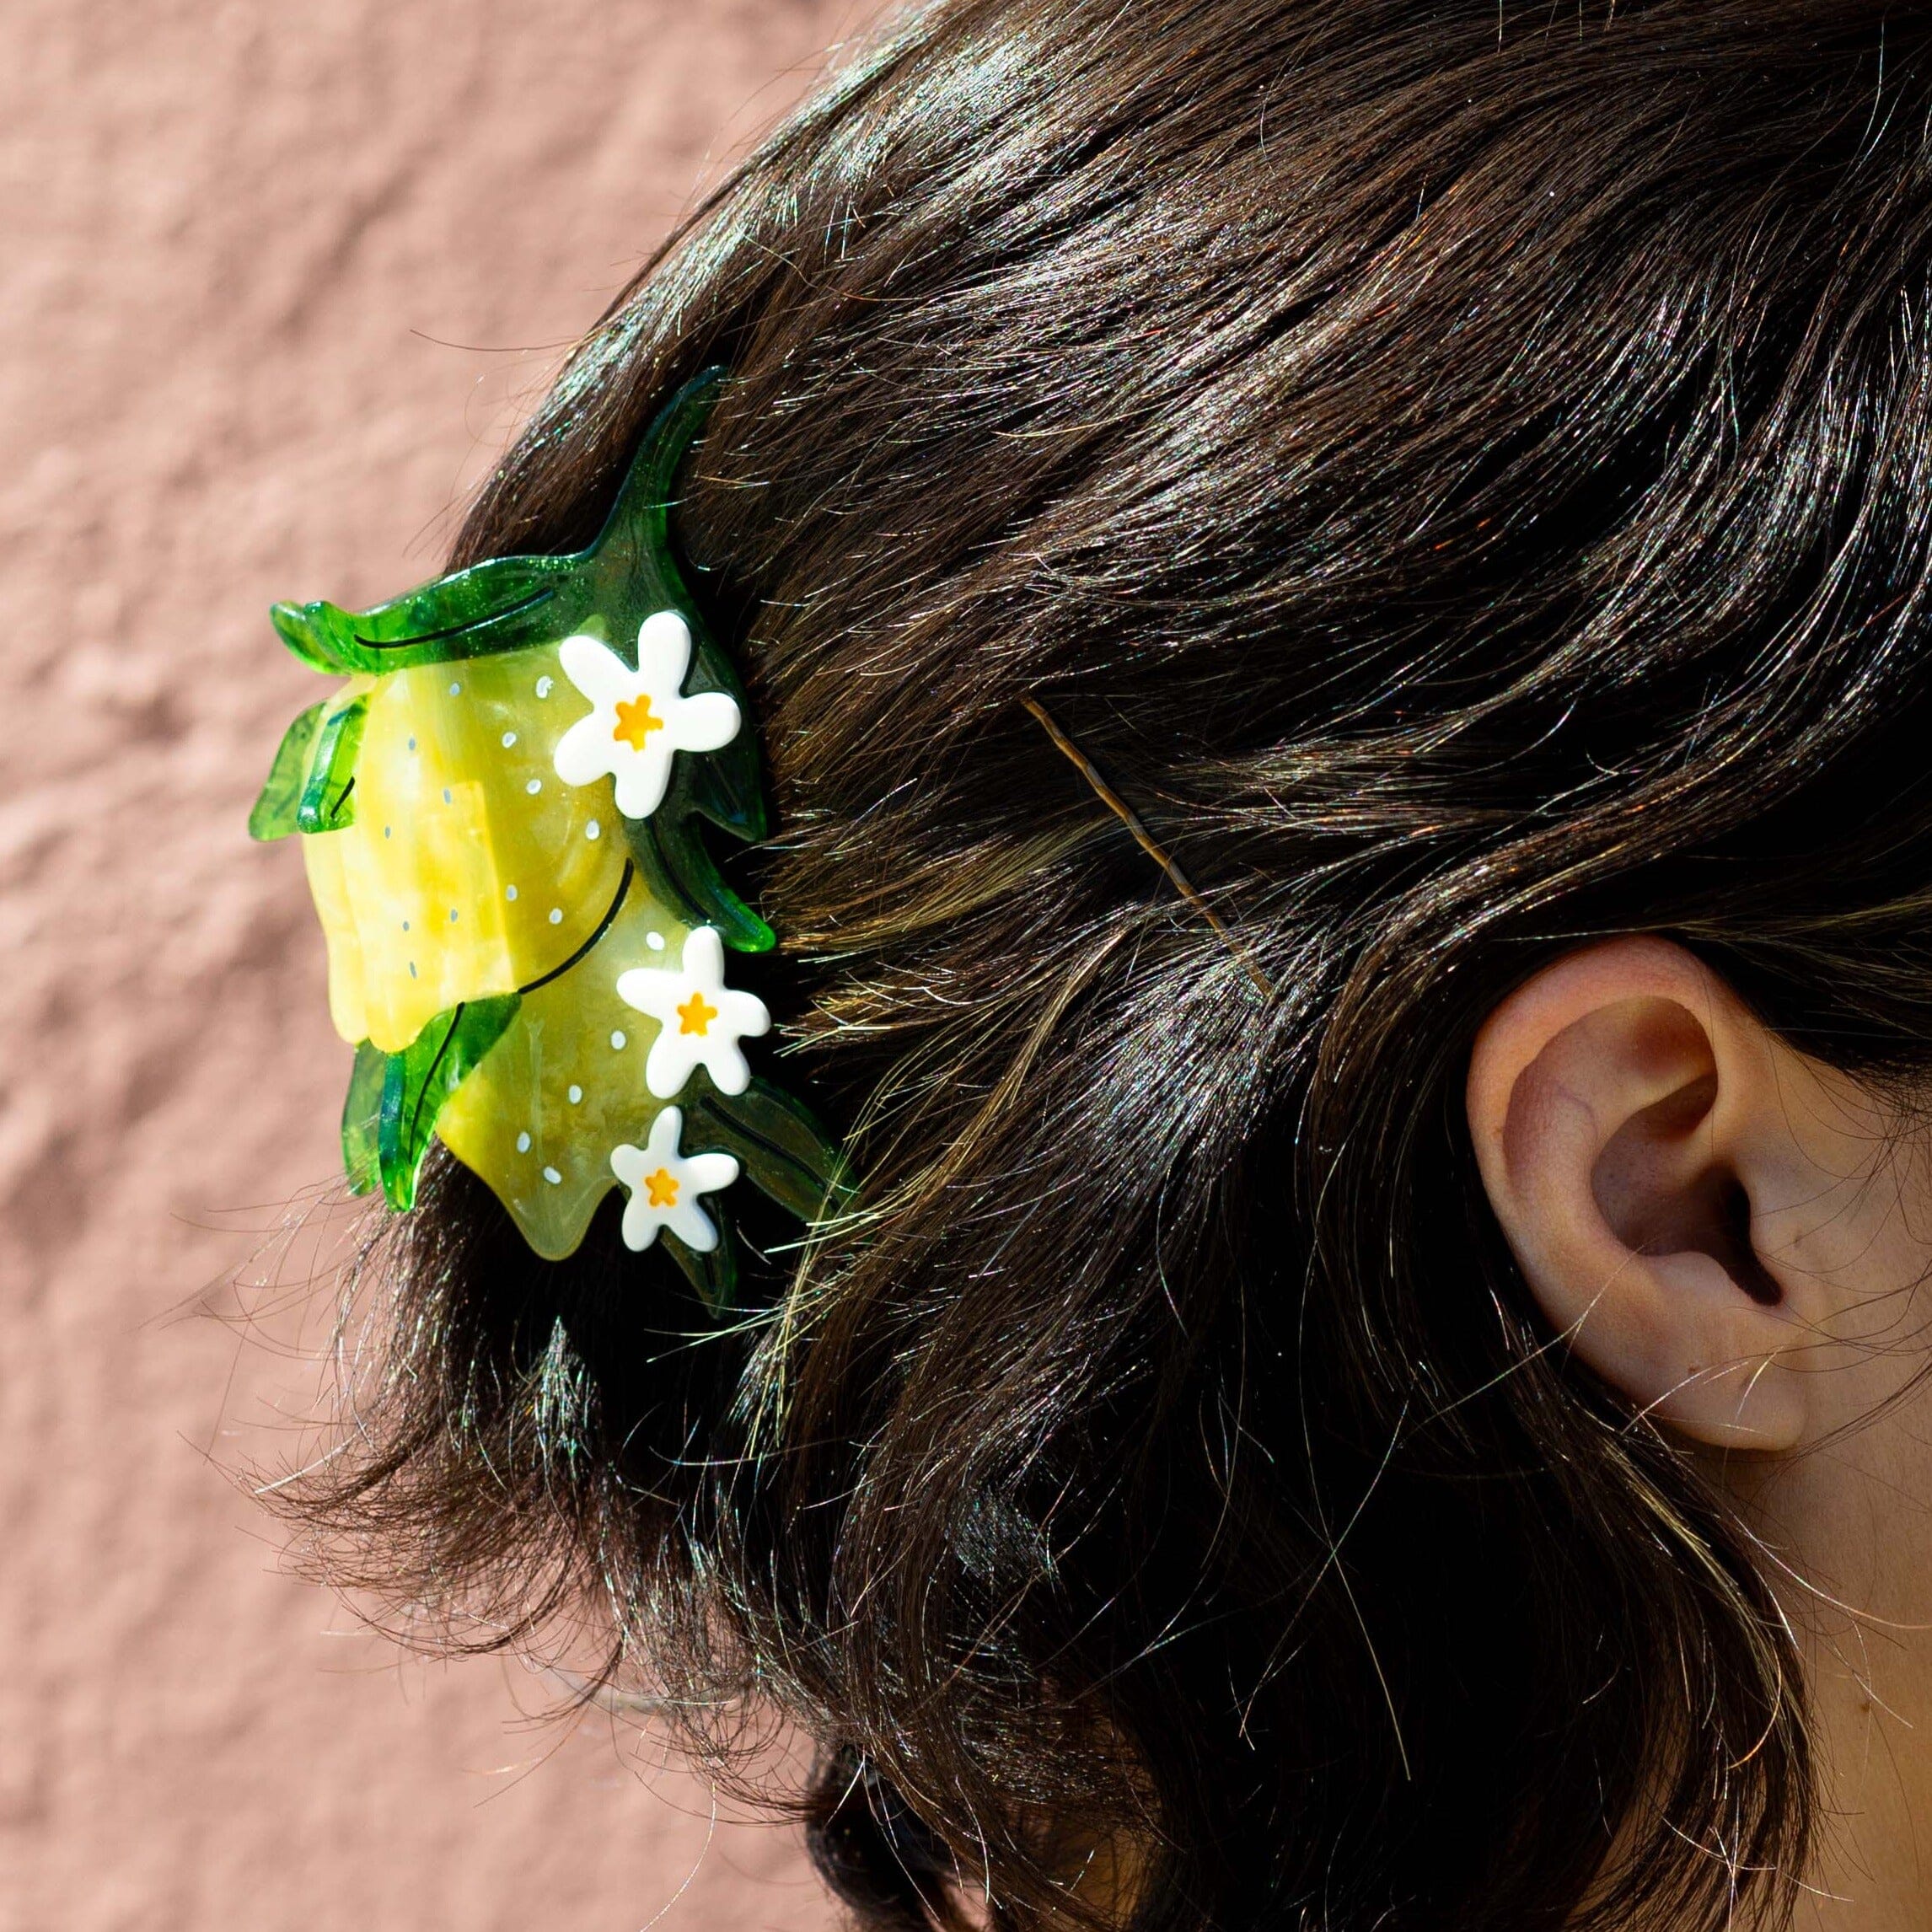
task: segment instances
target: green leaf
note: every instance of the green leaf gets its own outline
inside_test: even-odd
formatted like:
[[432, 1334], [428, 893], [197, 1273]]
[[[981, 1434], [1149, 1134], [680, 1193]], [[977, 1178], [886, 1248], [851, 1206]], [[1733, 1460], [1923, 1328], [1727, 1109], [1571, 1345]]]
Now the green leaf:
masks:
[[378, 1160], [384, 1191], [391, 1206], [402, 1212], [414, 1205], [417, 1178], [443, 1103], [500, 1038], [519, 1008], [519, 996], [512, 994], [462, 1004], [433, 1019], [402, 1054], [388, 1056], [378, 1127]]
[[[725, 377], [722, 367], [706, 370], [673, 395], [647, 429], [599, 536], [580, 557], [591, 583], [596, 609], [638, 610], [638, 622], [655, 610], [674, 607], [691, 621], [695, 638], [701, 634], [695, 601], [674, 561], [668, 524], [679, 470], [692, 444], [701, 431]], [[614, 641], [635, 666], [636, 623]]]
[[738, 1158], [747, 1177], [773, 1200], [808, 1223], [848, 1204], [852, 1191], [844, 1161], [836, 1146], [806, 1107], [770, 1081], [756, 1076], [743, 1095], [722, 1095], [700, 1071], [684, 1102], [690, 1127], [684, 1137], [691, 1147], [727, 1151]]
[[325, 717], [317, 733], [308, 775], [296, 812], [297, 828], [304, 834], [319, 834], [342, 829], [353, 823], [355, 770], [367, 718], [368, 700], [366, 693]]
[[314, 741], [326, 706], [325, 700], [309, 707], [292, 722], [282, 738], [267, 780], [252, 809], [247, 824], [250, 838], [268, 842], [292, 835], [298, 829], [297, 812], [307, 774]]
[[361, 612], [351, 612], [325, 600], [305, 604], [278, 604], [271, 608], [271, 621], [294, 653], [319, 670], [378, 674], [480, 656], [550, 641], [574, 628], [587, 609], [581, 556], [525, 556], [491, 560], [421, 586], [391, 601]]
[[341, 1120], [341, 1140], [345, 1167], [352, 1195], [363, 1195], [373, 1191], [380, 1182], [378, 1130], [389, 1056], [365, 1039], [358, 1045]]
[[368, 669], [400, 668], [403, 663], [438, 661], [426, 655], [431, 647], [443, 645], [446, 659], [473, 657], [513, 646], [502, 638], [506, 628], [514, 627], [518, 643], [555, 635], [548, 605], [574, 567], [571, 557], [514, 556], [488, 560], [442, 577], [357, 615], [350, 643], [362, 651], [382, 652]]
[[743, 952], [764, 952], [775, 945], [774, 931], [728, 887], [704, 843], [689, 802], [690, 757], [681, 753], [663, 801], [650, 818], [623, 821], [630, 851], [653, 896], [678, 911], [688, 925], [710, 924], [717, 927], [725, 944]]
[[737, 1238], [716, 1196], [705, 1198], [704, 1210], [717, 1226], [720, 1238], [716, 1246], [708, 1253], [700, 1253], [688, 1247], [668, 1229], [660, 1230], [658, 1240], [680, 1267], [714, 1319], [722, 1319], [733, 1307], [738, 1283]]
[[[754, 842], [766, 837], [767, 824], [755, 740], [747, 725], [732, 742], [715, 754], [701, 757], [678, 754], [688, 775], [685, 795], [689, 808], [740, 840]], [[741, 716], [749, 717], [743, 699], [739, 697]]]

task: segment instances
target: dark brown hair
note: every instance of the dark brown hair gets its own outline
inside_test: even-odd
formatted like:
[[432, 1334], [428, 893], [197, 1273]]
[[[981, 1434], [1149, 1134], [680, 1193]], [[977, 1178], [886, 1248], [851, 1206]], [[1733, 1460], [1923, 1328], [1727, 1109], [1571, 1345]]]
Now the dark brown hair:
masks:
[[[717, 362], [731, 377], [683, 485], [677, 534], [754, 695], [779, 833], [743, 873], [784, 940], [758, 984], [790, 1033], [788, 1076], [849, 1140], [863, 1202], [800, 1255], [776, 1226], [742, 1320], [712, 1336], [673, 1271], [617, 1242], [613, 1202], [570, 1263], [532, 1259], [480, 1184], [447, 1159], [359, 1275], [393, 1330], [343, 1447], [303, 1494], [343, 1575], [432, 1613], [448, 1641], [511, 1645], [568, 1612], [602, 1619], [615, 1673], [648, 1671], [700, 1740], [757, 1705], [799, 1723], [824, 1750], [813, 1836], [823, 1864], [870, 1925], [1130, 1919], [1139, 1930], [1719, 1927], [1741, 1900], [1785, 1913], [1813, 1816], [1796, 1656], [1742, 1533], [1684, 1452], [1553, 1350], [1475, 1178], [1461, 1096], [1473, 1032], [1511, 985], [1591, 935], [1659, 931], [1693, 947], [1805, 1051], [1891, 1079], [1932, 1058], [1932, 729], [1924, 641], [1932, 542], [1932, 19], [1858, 0], [1592, 0], [1565, 11], [1441, 0], [940, 0], [858, 56], [713, 196], [593, 333], [474, 509], [456, 561], [587, 541], [648, 417], [676, 383]], [[1177, 894], [1028, 712], [1042, 700], [1201, 888], [1234, 944]]]

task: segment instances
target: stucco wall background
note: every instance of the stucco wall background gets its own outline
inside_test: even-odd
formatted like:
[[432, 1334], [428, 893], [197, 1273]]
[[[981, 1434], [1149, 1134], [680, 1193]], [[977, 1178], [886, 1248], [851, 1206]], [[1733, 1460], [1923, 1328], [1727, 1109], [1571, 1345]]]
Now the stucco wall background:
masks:
[[[675, 1769], [641, 1781], [638, 1744], [593, 1721], [566, 1737], [519, 1722], [549, 1694], [513, 1666], [404, 1664], [322, 1593], [282, 1573], [274, 1530], [221, 1472], [279, 1454], [317, 1379], [298, 1352], [305, 1255], [276, 1244], [287, 1206], [330, 1180], [347, 1051], [328, 1030], [320, 948], [292, 851], [250, 846], [242, 824], [283, 724], [314, 692], [263, 620], [278, 595], [368, 602], [433, 573], [460, 501], [558, 357], [684, 204], [703, 168], [789, 101], [857, 11], [845, 0], [13, 0], [0, 13], [0, 1929], [594, 1932], [822, 1926], [832, 1917], [784, 1833], [709, 1822], [704, 1789]], [[251, 1304], [266, 1316], [253, 1341], [233, 1318]]]

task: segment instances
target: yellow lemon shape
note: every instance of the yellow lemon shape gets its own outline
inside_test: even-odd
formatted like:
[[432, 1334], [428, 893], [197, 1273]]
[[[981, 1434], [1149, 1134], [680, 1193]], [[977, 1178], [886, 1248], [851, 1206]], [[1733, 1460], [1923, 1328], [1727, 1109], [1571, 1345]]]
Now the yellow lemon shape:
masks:
[[586, 943], [608, 915], [624, 880], [627, 852], [609, 780], [567, 786], [551, 764], [555, 743], [583, 711], [553, 645], [351, 681], [341, 702], [366, 692], [368, 708], [352, 786], [353, 823], [341, 829], [302, 839], [311, 888], [329, 944], [330, 1017], [343, 1038], [400, 1052], [433, 1017], [464, 1001], [514, 991], [554, 971]]
[[680, 958], [687, 931], [634, 879], [615, 920], [588, 953], [560, 977], [526, 994], [507, 1030], [443, 1105], [436, 1131], [454, 1155], [491, 1186], [536, 1253], [559, 1259], [577, 1248], [598, 1204], [614, 1184], [609, 1155], [620, 1145], [643, 1145], [663, 1105], [645, 1085], [645, 1066], [658, 1023], [626, 1004], [616, 993], [617, 979], [628, 969]]

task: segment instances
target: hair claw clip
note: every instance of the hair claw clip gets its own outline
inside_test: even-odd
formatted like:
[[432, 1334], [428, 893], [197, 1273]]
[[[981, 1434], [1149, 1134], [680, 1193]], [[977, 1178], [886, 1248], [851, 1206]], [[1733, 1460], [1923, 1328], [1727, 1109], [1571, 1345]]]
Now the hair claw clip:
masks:
[[677, 393], [648, 430], [600, 536], [581, 553], [486, 561], [362, 613], [324, 602], [274, 607], [276, 629], [304, 663], [347, 681], [289, 727], [249, 823], [257, 840], [298, 834], [329, 949], [331, 1017], [357, 1050], [341, 1134], [351, 1184], [408, 1210], [432, 1137], [490, 1183], [537, 1253], [555, 1260], [573, 1252], [612, 1185], [629, 1191], [623, 1237], [635, 1249], [663, 1241], [716, 1312], [730, 1301], [737, 1271], [728, 1224], [716, 1197], [742, 1175], [801, 1218], [817, 1217], [842, 1189], [839, 1154], [799, 1103], [751, 1071], [742, 1045], [770, 1024], [761, 1001], [725, 983], [726, 953], [769, 949], [773, 931], [726, 883], [703, 840], [701, 820], [743, 841], [765, 835], [757, 753], [742, 686], [687, 589], [671, 552], [668, 518], [677, 475], [723, 376], [714, 368]]

